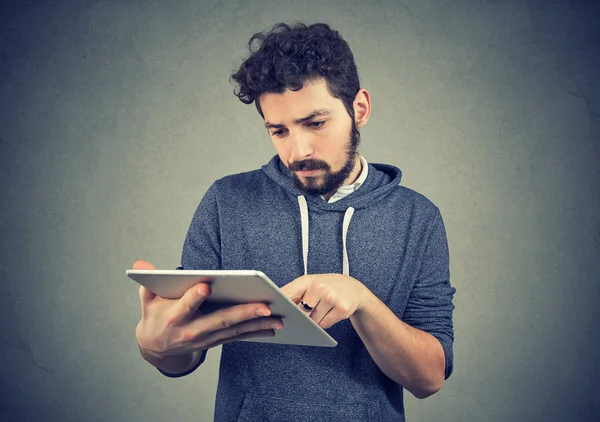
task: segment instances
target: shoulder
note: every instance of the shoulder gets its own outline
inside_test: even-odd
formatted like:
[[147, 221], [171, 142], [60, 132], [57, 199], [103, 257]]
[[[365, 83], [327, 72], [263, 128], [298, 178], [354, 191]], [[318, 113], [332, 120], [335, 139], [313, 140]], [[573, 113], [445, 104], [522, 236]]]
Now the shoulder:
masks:
[[214, 182], [211, 188], [216, 195], [247, 194], [259, 189], [267, 182], [266, 178], [261, 170], [257, 169], [251, 171], [228, 175]]
[[391, 193], [392, 198], [404, 207], [408, 207], [414, 212], [433, 214], [439, 213], [438, 207], [426, 196], [414, 190], [398, 184]]

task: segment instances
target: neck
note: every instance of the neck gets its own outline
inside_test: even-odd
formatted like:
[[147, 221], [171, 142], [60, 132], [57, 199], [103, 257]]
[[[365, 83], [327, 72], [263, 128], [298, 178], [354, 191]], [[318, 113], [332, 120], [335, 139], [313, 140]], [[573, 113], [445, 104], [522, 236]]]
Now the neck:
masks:
[[[342, 185], [349, 185], [355, 182], [358, 178], [362, 171], [362, 161], [358, 153], [357, 154], [355, 160], [355, 164], [353, 169], [349, 176], [345, 179]], [[333, 196], [339, 187], [321, 196], [326, 202]]]
[[349, 185], [355, 182], [358, 178], [362, 171], [362, 162], [360, 158], [360, 156], [357, 152], [355, 159], [355, 163], [354, 167], [352, 171], [348, 177], [343, 183], [343, 185]]

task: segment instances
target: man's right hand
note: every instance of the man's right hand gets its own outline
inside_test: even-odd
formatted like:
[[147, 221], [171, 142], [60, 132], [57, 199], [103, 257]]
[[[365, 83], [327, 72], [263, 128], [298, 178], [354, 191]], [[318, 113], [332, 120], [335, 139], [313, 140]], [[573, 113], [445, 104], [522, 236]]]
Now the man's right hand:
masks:
[[[175, 374], [182, 373], [194, 366], [200, 358], [202, 351], [226, 343], [253, 337], [266, 337], [275, 335], [275, 330], [282, 327], [282, 319], [270, 317], [271, 311], [266, 304], [257, 303], [237, 305], [207, 314], [202, 314], [201, 305], [210, 294], [210, 286], [204, 281], [190, 288], [179, 300], [165, 299], [156, 295], [141, 285], [139, 290], [142, 313], [142, 317], [136, 328], [136, 335], [142, 356], [153, 365], [168, 373]], [[144, 261], [138, 261], [134, 264], [133, 269], [156, 269], [153, 265]]]

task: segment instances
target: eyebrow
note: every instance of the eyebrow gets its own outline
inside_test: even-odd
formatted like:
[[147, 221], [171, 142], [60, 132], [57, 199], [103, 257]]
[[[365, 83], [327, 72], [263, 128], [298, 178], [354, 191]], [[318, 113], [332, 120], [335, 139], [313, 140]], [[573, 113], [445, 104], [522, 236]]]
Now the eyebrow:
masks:
[[[316, 117], [328, 115], [332, 112], [327, 109], [319, 109], [321, 110], [316, 110], [304, 117], [296, 119], [294, 122], [296, 124], [301, 124], [311, 120]], [[286, 126], [282, 124], [277, 124], [266, 121], [265, 126], [268, 130], [269, 128], [276, 129], [280, 129]]]

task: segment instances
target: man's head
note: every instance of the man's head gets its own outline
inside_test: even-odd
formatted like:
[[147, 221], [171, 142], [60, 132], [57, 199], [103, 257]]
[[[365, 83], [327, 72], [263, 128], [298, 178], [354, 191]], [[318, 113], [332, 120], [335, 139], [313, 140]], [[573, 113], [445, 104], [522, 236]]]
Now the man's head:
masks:
[[250, 55], [232, 77], [238, 84], [236, 94], [246, 105], [254, 102], [265, 123], [282, 162], [291, 170], [298, 187], [312, 194], [325, 194], [333, 191], [343, 183], [355, 179], [360, 171], [360, 164], [357, 159], [360, 136], [358, 130], [368, 119], [370, 111], [370, 100], [368, 92], [360, 88], [357, 70], [348, 44], [334, 31], [324, 24], [305, 25], [297, 24], [293, 27], [278, 23], [270, 32], [255, 34], [249, 41]]

